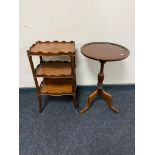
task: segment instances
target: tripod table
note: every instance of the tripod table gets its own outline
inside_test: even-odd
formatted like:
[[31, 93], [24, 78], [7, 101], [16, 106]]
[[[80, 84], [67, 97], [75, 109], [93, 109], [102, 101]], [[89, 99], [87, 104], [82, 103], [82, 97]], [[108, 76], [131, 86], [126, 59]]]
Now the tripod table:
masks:
[[93, 100], [95, 96], [102, 96], [106, 101], [109, 108], [114, 112], [118, 112], [118, 111], [112, 104], [112, 96], [104, 90], [103, 90], [102, 86], [103, 87], [104, 73], [103, 74], [104, 66], [104, 65], [106, 62], [123, 60], [124, 59], [129, 56], [129, 52], [130, 53], [128, 49], [120, 45], [112, 43], [104, 42], [94, 42], [86, 44], [81, 48], [81, 50], [82, 54], [87, 57], [91, 59], [93, 59], [99, 61], [101, 66], [100, 67], [100, 71], [98, 75], [98, 81], [96, 90], [89, 95], [86, 106], [80, 113], [83, 113], [87, 111], [91, 105]]

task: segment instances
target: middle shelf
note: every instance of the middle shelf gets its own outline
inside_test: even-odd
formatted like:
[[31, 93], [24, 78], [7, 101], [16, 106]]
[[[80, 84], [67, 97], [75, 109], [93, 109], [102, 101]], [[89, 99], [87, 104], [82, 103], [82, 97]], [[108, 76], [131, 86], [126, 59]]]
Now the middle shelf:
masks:
[[54, 61], [52, 62], [42, 62], [37, 66], [35, 70], [35, 74], [34, 77], [38, 77], [53, 78], [73, 78], [75, 77], [75, 73], [74, 72], [72, 75], [71, 62], [64, 62], [58, 61], [54, 62]]

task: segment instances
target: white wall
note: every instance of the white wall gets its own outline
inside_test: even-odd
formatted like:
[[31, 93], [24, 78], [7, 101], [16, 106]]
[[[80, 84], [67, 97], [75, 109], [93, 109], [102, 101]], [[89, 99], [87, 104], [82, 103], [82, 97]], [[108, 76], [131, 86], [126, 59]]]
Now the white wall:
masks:
[[124, 45], [130, 50], [130, 56], [126, 59], [122, 61], [116, 62], [110, 62], [105, 65], [105, 78], [104, 83], [109, 84], [127, 84], [134, 83], [134, 0], [21, 0], [20, 5], [20, 66], [19, 70], [20, 76], [20, 80], [19, 87], [30, 87], [34, 86], [34, 83], [27, 56], [26, 51], [32, 44], [38, 40], [44, 41], [48, 40], [50, 41], [57, 40], [61, 41], [64, 40], [68, 41], [73, 40], [76, 42], [77, 54], [76, 60], [77, 62], [77, 85], [93, 85], [97, 83], [97, 75], [99, 71], [99, 62], [89, 59], [83, 56], [80, 51], [81, 46], [88, 42], [97, 41], [101, 41], [112, 42]]

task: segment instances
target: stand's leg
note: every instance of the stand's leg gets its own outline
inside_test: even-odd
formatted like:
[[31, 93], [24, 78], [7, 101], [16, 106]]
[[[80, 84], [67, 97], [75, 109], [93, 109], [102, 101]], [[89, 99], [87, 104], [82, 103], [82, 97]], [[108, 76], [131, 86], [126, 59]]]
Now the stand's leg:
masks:
[[41, 95], [38, 95], [38, 99], [39, 103], [38, 105], [38, 109], [41, 114], [42, 110], [42, 100]]
[[76, 99], [76, 95], [71, 96], [73, 97], [73, 102], [75, 110], [76, 108], [77, 110], [78, 106]]
[[102, 89], [102, 94], [101, 94], [106, 101], [109, 108], [114, 112], [118, 113], [118, 111], [114, 106], [113, 108], [112, 101], [112, 96], [103, 90]]
[[[35, 75], [35, 71], [33, 62], [32, 57], [33, 56], [30, 56], [28, 55], [29, 60], [31, 68], [33, 75], [34, 79], [37, 90], [38, 93], [39, 91], [39, 87], [37, 78], [34, 77]], [[38, 102], [39, 102], [38, 107], [40, 114], [42, 110], [42, 100], [40, 95], [38, 95]], [[42, 60], [42, 57], [40, 57], [40, 60]]]
[[91, 105], [94, 98], [94, 97], [98, 95], [98, 89], [97, 89], [89, 95], [86, 106], [83, 110], [82, 108], [82, 111], [79, 113], [83, 113], [87, 111]]

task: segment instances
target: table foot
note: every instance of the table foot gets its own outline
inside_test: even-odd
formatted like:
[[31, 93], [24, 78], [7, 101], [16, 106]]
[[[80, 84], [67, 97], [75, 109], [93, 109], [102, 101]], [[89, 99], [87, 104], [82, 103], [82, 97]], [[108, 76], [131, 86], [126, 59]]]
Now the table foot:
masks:
[[112, 96], [108, 93], [101, 89], [96, 89], [94, 92], [89, 95], [87, 102], [86, 107], [80, 111], [81, 114], [85, 113], [90, 107], [95, 96], [101, 96], [105, 99], [108, 106], [113, 112], [117, 113], [120, 111], [112, 105]]
[[86, 106], [86, 107], [79, 112], [82, 114], [84, 113], [90, 108]]
[[97, 89], [89, 95], [86, 106], [84, 109], [82, 109], [80, 113], [83, 113], [87, 111], [90, 107], [94, 98], [94, 97], [98, 95], [98, 89]]
[[101, 97], [102, 95], [103, 97], [106, 101], [109, 108], [114, 112], [118, 113], [119, 111], [119, 110], [115, 108], [112, 104], [112, 96], [108, 93], [103, 90], [102, 91]]

